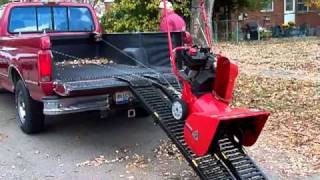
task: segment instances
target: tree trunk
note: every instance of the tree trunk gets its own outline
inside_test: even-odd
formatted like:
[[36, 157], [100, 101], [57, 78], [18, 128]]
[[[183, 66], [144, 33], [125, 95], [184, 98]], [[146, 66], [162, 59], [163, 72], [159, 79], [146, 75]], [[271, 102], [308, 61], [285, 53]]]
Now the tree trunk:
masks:
[[198, 27], [197, 18], [200, 17], [200, 12], [198, 6], [199, 8], [199, 0], [192, 0], [191, 10], [191, 14], [190, 21], [191, 21], [190, 26], [190, 30], [194, 40], [196, 39], [194, 38], [198, 38], [199, 31]]
[[[207, 44], [205, 40], [204, 33], [204, 28], [203, 19], [201, 18], [200, 7], [200, 0], [192, 0], [191, 19], [191, 33], [193, 37], [194, 43], [199, 45], [206, 46]], [[213, 29], [212, 27], [213, 23], [212, 21], [214, 4], [215, 0], [205, 0], [206, 9], [208, 17], [208, 21], [210, 29], [211, 34], [213, 34]], [[199, 23], [200, 21], [200, 25]]]
[[206, 0], [206, 9], [208, 16], [208, 21], [210, 29], [210, 31], [213, 39], [213, 16], [214, 6], [215, 0]]

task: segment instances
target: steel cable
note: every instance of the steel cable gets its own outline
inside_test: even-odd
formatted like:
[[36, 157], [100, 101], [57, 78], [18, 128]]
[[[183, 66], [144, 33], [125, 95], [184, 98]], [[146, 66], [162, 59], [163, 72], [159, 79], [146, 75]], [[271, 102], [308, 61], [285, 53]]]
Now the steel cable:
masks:
[[[163, 78], [170, 87], [171, 88], [172, 88], [176, 90], [168, 80], [167, 80], [165, 76], [158, 72], [156, 70], [149, 67], [133, 57], [129, 55], [122, 50], [111, 43], [103, 39], [101, 39], [101, 41], [110, 46], [121, 53], [122, 54], [145, 68], [150, 70], [156, 74], [162, 76]], [[177, 81], [180, 88], [181, 88], [181, 86], [180, 81], [176, 78]]]

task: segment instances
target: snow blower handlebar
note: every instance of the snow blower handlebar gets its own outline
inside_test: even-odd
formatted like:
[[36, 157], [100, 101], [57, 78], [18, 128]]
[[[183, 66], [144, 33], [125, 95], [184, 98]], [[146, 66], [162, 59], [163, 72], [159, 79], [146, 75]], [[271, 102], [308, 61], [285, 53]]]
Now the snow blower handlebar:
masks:
[[208, 45], [210, 49], [212, 46], [211, 32], [210, 30], [208, 18], [207, 13], [205, 8], [205, 4], [204, 0], [200, 0], [200, 10], [201, 16], [204, 22], [205, 30], [205, 34], [206, 38], [205, 36]]
[[164, 5], [164, 11], [163, 9], [165, 19], [165, 23], [167, 31], [168, 43], [170, 59], [171, 64], [172, 68], [172, 71], [180, 81], [181, 79], [181, 77], [178, 70], [177, 69], [176, 63], [176, 59], [175, 55], [177, 51], [181, 51], [186, 50], [190, 47], [183, 46], [177, 47], [174, 50], [173, 47], [172, 42], [171, 31], [169, 27], [169, 24], [167, 16], [168, 16], [167, 4], [167, 0], [162, 0], [162, 1]]
[[169, 24], [167, 16], [168, 16], [167, 4], [167, 0], [162, 0], [162, 1], [164, 5], [164, 13], [166, 26], [168, 39], [168, 43], [170, 59], [172, 67], [172, 70], [177, 77], [179, 77], [178, 70], [177, 72], [175, 58], [174, 56], [172, 43], [171, 30], [170, 32]]
[[[167, 4], [167, 0], [162, 0], [162, 1], [164, 5], [164, 13], [166, 26], [168, 39], [168, 45], [169, 49], [170, 61], [172, 66], [172, 70], [175, 75], [181, 80], [181, 77], [178, 70], [177, 71], [176, 62], [176, 56], [175, 56], [177, 51], [189, 50], [192, 49], [190, 46], [185, 46], [177, 47], [173, 49], [171, 33], [171, 31], [169, 27], [169, 24], [167, 16], [168, 16]], [[200, 6], [201, 16], [204, 22], [205, 28], [205, 38], [208, 45], [210, 49], [212, 48], [212, 44], [211, 37], [210, 28], [208, 24], [208, 19], [205, 7], [205, 3], [204, 0], [200, 0], [199, 2]]]

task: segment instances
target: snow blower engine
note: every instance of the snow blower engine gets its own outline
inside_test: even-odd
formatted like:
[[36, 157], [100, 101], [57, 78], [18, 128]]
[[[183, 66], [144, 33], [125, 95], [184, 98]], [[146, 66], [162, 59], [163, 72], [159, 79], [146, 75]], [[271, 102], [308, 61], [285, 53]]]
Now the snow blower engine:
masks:
[[183, 88], [181, 98], [173, 102], [172, 107], [172, 113], [175, 119], [181, 121], [185, 121], [184, 133], [185, 141], [196, 155], [201, 156], [205, 155], [209, 152], [216, 149], [216, 145], [215, 141], [223, 136], [227, 136], [231, 137], [241, 146], [250, 146], [254, 144], [260, 134], [270, 113], [254, 109], [234, 109], [229, 106], [231, 101], [236, 78], [238, 74], [238, 67], [228, 59], [220, 55], [215, 55], [211, 53], [209, 48], [203, 48], [193, 47], [181, 50], [181, 57], [176, 59], [181, 62], [181, 67], [176, 71]]

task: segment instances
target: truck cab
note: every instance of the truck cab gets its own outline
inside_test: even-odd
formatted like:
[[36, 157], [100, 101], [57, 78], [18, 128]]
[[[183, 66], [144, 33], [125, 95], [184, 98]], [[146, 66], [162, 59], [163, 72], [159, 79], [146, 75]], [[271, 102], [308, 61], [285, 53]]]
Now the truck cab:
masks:
[[[89, 111], [106, 111], [114, 109], [127, 109], [130, 116], [135, 116], [135, 110], [144, 111], [130, 91], [127, 83], [120, 80], [119, 76], [139, 76], [140, 72], [153, 74], [161, 72], [161, 74], [171, 74], [169, 66], [169, 57], [166, 33], [129, 33], [103, 34], [99, 21], [92, 7], [88, 4], [68, 2], [47, 3], [39, 2], [24, 2], [22, 3], [9, 3], [0, 7], [0, 87], [15, 94], [15, 100], [17, 112], [17, 121], [22, 131], [29, 134], [43, 131], [45, 124], [45, 116], [68, 114]], [[174, 45], [182, 45], [182, 33], [173, 33]], [[102, 59], [109, 63], [94, 63]]]

